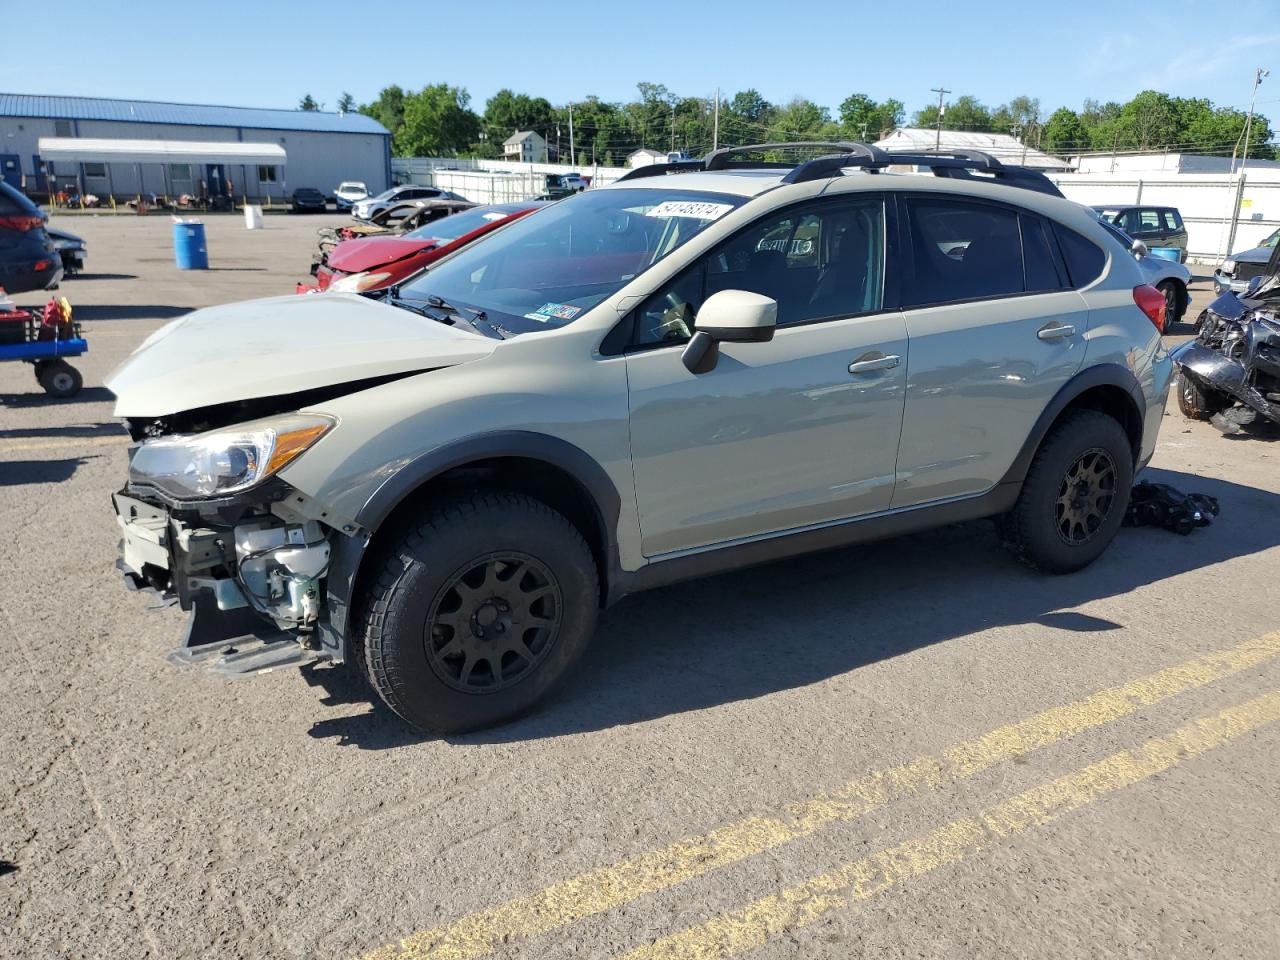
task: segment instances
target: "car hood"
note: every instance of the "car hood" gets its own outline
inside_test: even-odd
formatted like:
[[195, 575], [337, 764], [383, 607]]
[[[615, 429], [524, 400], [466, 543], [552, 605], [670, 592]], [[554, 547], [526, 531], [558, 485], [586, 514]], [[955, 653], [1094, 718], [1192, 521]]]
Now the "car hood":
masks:
[[389, 236], [381, 237], [358, 238], [341, 242], [329, 254], [327, 262], [331, 268], [346, 273], [359, 273], [400, 260], [436, 246], [437, 240]]
[[1193, 276], [1190, 270], [1183, 264], [1148, 254], [1137, 261], [1144, 274], [1152, 285], [1169, 278], [1176, 278], [1187, 284], [1192, 281]]
[[1237, 262], [1258, 263], [1266, 263], [1269, 259], [1272, 252], [1272, 248], [1266, 247], [1255, 247], [1232, 255], [1228, 258]]
[[117, 396], [115, 414], [121, 417], [156, 417], [222, 403], [287, 394], [377, 377], [453, 366], [490, 355], [497, 342], [358, 295], [328, 294], [302, 297], [293, 295], [200, 309], [169, 324], [147, 338], [104, 382]]

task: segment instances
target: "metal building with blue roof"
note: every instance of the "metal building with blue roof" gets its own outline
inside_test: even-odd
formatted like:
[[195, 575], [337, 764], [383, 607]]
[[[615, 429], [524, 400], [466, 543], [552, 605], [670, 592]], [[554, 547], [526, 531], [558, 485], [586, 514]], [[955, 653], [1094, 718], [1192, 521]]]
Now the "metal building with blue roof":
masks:
[[330, 196], [340, 181], [363, 181], [374, 194], [391, 186], [390, 133], [373, 118], [361, 114], [192, 104], [101, 98], [0, 93], [0, 178], [36, 197], [68, 188], [121, 197], [151, 193], [171, 195], [208, 193], [261, 200], [267, 197], [280, 200], [297, 187], [313, 187]]

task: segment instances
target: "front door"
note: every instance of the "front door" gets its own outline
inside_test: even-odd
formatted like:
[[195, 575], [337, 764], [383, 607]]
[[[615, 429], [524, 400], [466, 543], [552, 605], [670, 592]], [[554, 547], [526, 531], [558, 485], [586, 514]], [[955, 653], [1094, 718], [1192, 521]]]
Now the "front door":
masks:
[[22, 190], [22, 175], [19, 155], [13, 154], [0, 154], [0, 179], [7, 184], [15, 189]]
[[1051, 225], [1040, 217], [1004, 205], [934, 196], [907, 198], [911, 269], [903, 279], [903, 308], [911, 346], [906, 402], [893, 505], [897, 508], [986, 492], [1004, 476], [1046, 405], [1082, 364], [1089, 309], [1073, 288], [1059, 259]]
[[[902, 314], [883, 309], [885, 213], [881, 196], [816, 200], [770, 215], [747, 227], [643, 302], [633, 314], [632, 346], [627, 356], [633, 465], [644, 554], [650, 557], [882, 511], [890, 505], [904, 396], [907, 345]], [[680, 360], [701, 302], [723, 289], [747, 289], [773, 298], [778, 302], [779, 326], [771, 343], [720, 344], [718, 362], [711, 371], [693, 375]]]

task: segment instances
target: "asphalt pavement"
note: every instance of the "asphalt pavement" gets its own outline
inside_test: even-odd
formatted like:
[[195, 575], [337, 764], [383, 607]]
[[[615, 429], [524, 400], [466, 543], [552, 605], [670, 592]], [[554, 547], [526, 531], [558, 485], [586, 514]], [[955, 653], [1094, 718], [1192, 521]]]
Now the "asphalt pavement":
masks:
[[[193, 307], [291, 291], [305, 275], [317, 227], [342, 218], [271, 216], [257, 233], [233, 217], [207, 217], [211, 271], [175, 270], [167, 217], [69, 217], [57, 224], [88, 238], [90, 272], [63, 284], [92, 348], [78, 363], [87, 387], [75, 401], [47, 400], [25, 365], [0, 364], [0, 653], [7, 663], [0, 700], [0, 957], [73, 958], [673, 958], [1275, 957], [1280, 939], [1280, 723], [1280, 449], [1275, 434], [1231, 439], [1170, 409], [1149, 477], [1220, 498], [1221, 517], [1190, 535], [1126, 528], [1100, 562], [1076, 575], [1043, 578], [1016, 565], [981, 522], [684, 584], [631, 598], [606, 613], [582, 669], [533, 716], [485, 733], [436, 740], [408, 733], [347, 670], [315, 665], [235, 681], [168, 661], [184, 618], [125, 590], [114, 567], [117, 533], [108, 497], [123, 482], [126, 440], [101, 381], [148, 333]], [[1198, 283], [1191, 317], [1211, 294]]]

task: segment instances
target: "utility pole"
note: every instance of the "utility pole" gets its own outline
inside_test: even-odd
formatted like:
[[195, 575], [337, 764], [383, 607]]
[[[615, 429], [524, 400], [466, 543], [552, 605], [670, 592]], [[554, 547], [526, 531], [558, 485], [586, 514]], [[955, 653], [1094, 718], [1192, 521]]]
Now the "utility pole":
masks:
[[675, 130], [674, 126], [675, 116], [675, 104], [673, 100], [671, 107], [671, 144], [670, 148], [671, 152], [675, 152]]
[[574, 132], [572, 103], [569, 103], [568, 108], [569, 135], [570, 141], [570, 165], [576, 165], [576, 158]]
[[719, 124], [720, 108], [720, 103], [719, 88], [717, 87], [715, 93], [715, 100], [713, 134], [713, 150], [718, 149]]
[[[1238, 227], [1240, 206], [1243, 194], [1248, 153], [1250, 144], [1251, 128], [1255, 107], [1257, 90], [1263, 79], [1269, 75], [1269, 70], [1260, 67], [1255, 70], [1255, 79], [1252, 90], [1250, 106], [1243, 137], [1243, 150], [1240, 179], [1233, 201], [1230, 229], [1228, 234], [1226, 251], [1229, 256], [1234, 245]], [[1235, 157], [1234, 150], [1231, 167], [1233, 175], [1235, 171]]]
[[931, 92], [938, 93], [938, 112], [936, 124], [937, 130], [935, 144], [935, 152], [940, 152], [940, 141], [943, 116], [945, 111], [944, 100], [944, 96], [952, 91], [942, 88], [931, 88]]

